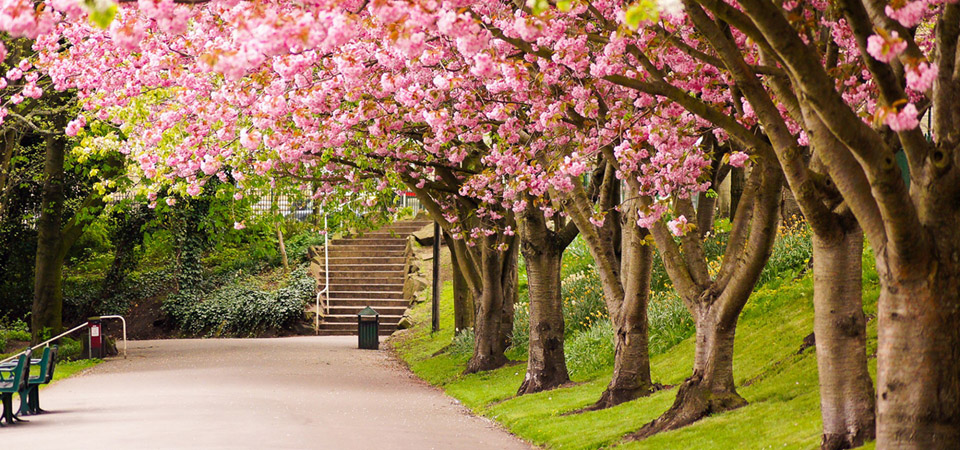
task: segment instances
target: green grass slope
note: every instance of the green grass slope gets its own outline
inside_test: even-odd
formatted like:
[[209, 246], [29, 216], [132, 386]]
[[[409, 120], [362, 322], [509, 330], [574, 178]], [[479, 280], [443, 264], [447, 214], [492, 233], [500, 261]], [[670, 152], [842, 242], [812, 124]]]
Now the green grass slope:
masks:
[[[672, 387], [647, 397], [605, 410], [579, 414], [563, 414], [591, 404], [598, 399], [610, 377], [612, 368], [565, 388], [519, 397], [514, 396], [526, 371], [523, 361], [491, 372], [465, 376], [461, 374], [468, 356], [441, 352], [453, 339], [452, 291], [448, 282], [444, 287], [441, 306], [441, 331], [432, 335], [429, 330], [429, 303], [417, 305], [413, 310], [417, 326], [392, 341], [393, 348], [418, 376], [439, 387], [477, 413], [492, 418], [520, 437], [546, 448], [569, 449], [590, 449], [615, 446], [627, 449], [809, 449], [818, 447], [821, 427], [815, 350], [811, 347], [801, 350], [804, 338], [813, 331], [812, 278], [810, 273], [797, 281], [791, 274], [783, 279], [773, 279], [754, 293], [740, 318], [735, 346], [734, 370], [739, 392], [750, 403], [741, 409], [712, 416], [685, 428], [660, 434], [643, 441], [625, 441], [624, 436], [636, 430], [665, 411], [673, 402], [677, 386], [691, 372], [694, 344], [692, 337], [652, 359], [653, 380]], [[864, 289], [865, 312], [873, 318], [878, 290], [871, 255], [864, 254]], [[868, 324], [868, 353], [875, 353], [876, 324], [872, 319]]]

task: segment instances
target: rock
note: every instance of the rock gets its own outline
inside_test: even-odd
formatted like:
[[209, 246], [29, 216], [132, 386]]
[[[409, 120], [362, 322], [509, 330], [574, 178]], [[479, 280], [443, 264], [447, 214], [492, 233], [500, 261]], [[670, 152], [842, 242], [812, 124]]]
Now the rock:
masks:
[[432, 223], [425, 226], [412, 234], [415, 240], [421, 245], [426, 247], [433, 245], [434, 235], [434, 226]]
[[405, 329], [412, 328], [413, 324], [412, 320], [409, 316], [405, 316], [401, 318], [402, 319], [398, 322], [397, 329], [400, 330]]
[[308, 272], [315, 280], [320, 280], [320, 276], [323, 272], [323, 267], [319, 264], [315, 262], [311, 262], [308, 268]]
[[408, 275], [405, 280], [403, 288], [403, 298], [409, 302], [413, 300], [417, 293], [425, 289], [428, 285], [427, 281], [423, 276], [417, 275]]

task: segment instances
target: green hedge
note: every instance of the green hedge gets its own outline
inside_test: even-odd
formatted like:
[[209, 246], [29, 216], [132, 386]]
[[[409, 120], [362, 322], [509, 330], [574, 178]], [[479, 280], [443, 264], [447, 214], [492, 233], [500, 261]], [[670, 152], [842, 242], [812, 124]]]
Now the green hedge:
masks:
[[195, 335], [218, 336], [227, 335], [246, 336], [288, 328], [298, 320], [303, 318], [305, 303], [311, 299], [316, 284], [303, 267], [290, 273], [289, 281], [284, 287], [271, 291], [262, 290], [255, 286], [239, 284], [232, 284], [216, 290], [210, 294], [205, 296], [195, 291], [178, 293], [168, 297], [163, 304], [163, 309], [180, 327], [186, 333]]

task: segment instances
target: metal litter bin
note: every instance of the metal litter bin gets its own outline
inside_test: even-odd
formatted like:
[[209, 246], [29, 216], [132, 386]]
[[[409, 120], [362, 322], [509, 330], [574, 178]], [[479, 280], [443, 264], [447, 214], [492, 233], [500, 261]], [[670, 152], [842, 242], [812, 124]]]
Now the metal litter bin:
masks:
[[368, 306], [358, 313], [358, 343], [360, 349], [372, 349], [377, 350], [379, 347], [379, 313]]

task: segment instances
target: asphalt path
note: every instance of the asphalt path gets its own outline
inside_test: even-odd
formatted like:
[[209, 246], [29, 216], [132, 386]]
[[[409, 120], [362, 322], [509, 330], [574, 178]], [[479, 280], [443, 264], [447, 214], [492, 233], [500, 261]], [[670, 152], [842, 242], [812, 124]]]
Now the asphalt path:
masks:
[[31, 422], [0, 428], [0, 446], [4, 449], [348, 449], [528, 449], [532, 448], [486, 419], [474, 416], [452, 399], [419, 380], [384, 351], [357, 350], [355, 337], [297, 337], [272, 339], [211, 339], [142, 341], [130, 342], [128, 359], [114, 358], [85, 372], [42, 389], [40, 406], [51, 413], [26, 418]]

